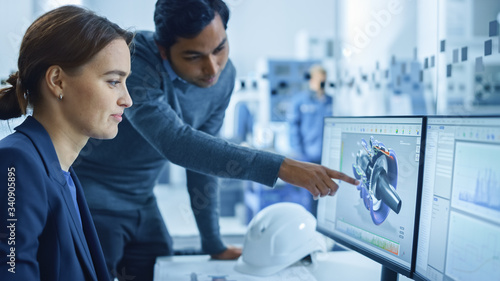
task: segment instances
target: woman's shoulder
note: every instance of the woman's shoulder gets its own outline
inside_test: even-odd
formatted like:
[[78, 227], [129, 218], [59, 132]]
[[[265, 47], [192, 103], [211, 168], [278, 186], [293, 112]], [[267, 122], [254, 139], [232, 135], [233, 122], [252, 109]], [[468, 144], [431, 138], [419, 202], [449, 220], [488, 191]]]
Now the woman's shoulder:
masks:
[[35, 148], [32, 142], [25, 134], [18, 132], [14, 132], [0, 140], [0, 150], [5, 150], [9, 151], [12, 150], [13, 152], [18, 150], [23, 151], [23, 148], [29, 149], [33, 148], [34, 150]]
[[26, 135], [16, 132], [6, 137], [0, 141], [0, 162], [2, 166], [6, 164], [21, 164], [27, 166], [37, 166], [41, 164], [41, 158], [36, 148], [30, 139]]
[[[16, 132], [0, 141], [0, 182], [7, 182], [15, 184], [16, 196], [16, 202], [25, 206], [29, 206], [33, 201], [35, 205], [46, 197], [46, 189], [44, 188], [49, 178], [45, 168], [44, 163], [39, 153], [33, 143], [25, 135]], [[0, 192], [8, 188], [8, 185], [0, 186]], [[0, 194], [0, 199], [3, 197]]]

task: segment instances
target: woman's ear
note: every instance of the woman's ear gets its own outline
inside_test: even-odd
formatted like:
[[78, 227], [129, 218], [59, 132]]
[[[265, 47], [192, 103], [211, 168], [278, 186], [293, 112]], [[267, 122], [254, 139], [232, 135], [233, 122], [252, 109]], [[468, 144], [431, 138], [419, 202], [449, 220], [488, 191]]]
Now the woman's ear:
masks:
[[45, 75], [45, 81], [50, 92], [55, 98], [60, 98], [60, 96], [63, 92], [63, 85], [62, 81], [63, 75], [63, 71], [61, 67], [56, 65], [53, 65], [48, 68]]

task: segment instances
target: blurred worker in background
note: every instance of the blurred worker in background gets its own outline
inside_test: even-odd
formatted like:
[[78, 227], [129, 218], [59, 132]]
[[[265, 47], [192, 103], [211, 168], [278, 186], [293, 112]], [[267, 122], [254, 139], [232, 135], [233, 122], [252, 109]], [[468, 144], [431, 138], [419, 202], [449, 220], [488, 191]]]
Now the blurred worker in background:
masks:
[[323, 121], [324, 117], [332, 115], [332, 97], [325, 94], [325, 86], [327, 75], [326, 71], [321, 65], [315, 65], [310, 68], [309, 88], [306, 92], [300, 93], [294, 96], [288, 114], [288, 118], [290, 126], [290, 143], [293, 157], [298, 160], [316, 163], [320, 164], [321, 158], [323, 135]]
[[[309, 90], [294, 96], [288, 114], [287, 113], [290, 126], [290, 144], [292, 151], [292, 158], [299, 160], [320, 164], [321, 160], [323, 135], [323, 122], [324, 117], [332, 115], [332, 97], [325, 94], [325, 86], [327, 75], [326, 71], [321, 65], [314, 65], [310, 68], [309, 75]], [[311, 213], [316, 216], [317, 201], [311, 199]]]
[[219, 234], [218, 184], [214, 176], [251, 180], [270, 186], [274, 185], [278, 177], [285, 181], [305, 188], [316, 196], [333, 195], [339, 187], [330, 178], [340, 178], [347, 182], [354, 183], [355, 179], [318, 165], [296, 161], [276, 154], [242, 147], [214, 137], [219, 131], [235, 82], [235, 69], [228, 57], [229, 48], [226, 30], [229, 14], [228, 6], [221, 0], [158, 0], [154, 15], [156, 32], [138, 32], [134, 40], [135, 48], [132, 59], [132, 73], [126, 82], [135, 105], [125, 112], [118, 136], [113, 141], [89, 141], [77, 160], [76, 171], [81, 180], [96, 226], [110, 274], [114, 276], [123, 275], [132, 276], [138, 280], [153, 280], [153, 271], [156, 257], [173, 255], [172, 241], [159, 211], [153, 190], [160, 172], [168, 160], [187, 169], [187, 186], [193, 211], [201, 237], [202, 250], [216, 259], [237, 259], [241, 254], [241, 249], [224, 245]]

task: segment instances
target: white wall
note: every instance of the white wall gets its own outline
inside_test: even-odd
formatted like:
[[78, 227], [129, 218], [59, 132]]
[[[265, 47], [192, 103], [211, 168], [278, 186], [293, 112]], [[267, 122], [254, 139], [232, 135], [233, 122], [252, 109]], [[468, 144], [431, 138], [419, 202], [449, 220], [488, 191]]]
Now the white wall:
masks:
[[228, 25], [228, 36], [230, 44], [230, 54], [240, 77], [248, 75], [255, 70], [256, 61], [263, 56], [270, 58], [294, 58], [294, 52], [295, 36], [300, 30], [304, 30], [313, 35], [327, 33], [333, 36], [334, 24], [334, 7], [335, 1], [330, 0], [226, 0], [231, 11], [231, 15]]
[[[336, 57], [341, 79], [345, 82], [354, 81], [354, 86], [342, 87], [336, 92], [336, 102], [334, 106], [334, 115], [371, 115], [404, 114], [411, 113], [411, 106], [408, 95], [403, 95], [393, 98], [392, 93], [385, 88], [391, 79], [384, 79], [385, 71], [389, 69], [393, 60], [400, 62], [407, 62], [414, 59], [414, 51], [417, 46], [417, 2], [410, 0], [381, 0], [377, 1], [365, 0], [338, 0], [338, 38], [342, 54]], [[374, 75], [381, 86], [376, 89], [372, 79]], [[368, 80], [362, 80], [363, 75], [367, 76]], [[343, 106], [347, 104], [352, 106]]]
[[416, 2], [405, 0], [383, 0], [379, 1], [361, 0], [352, 1], [346, 0], [340, 0], [339, 10], [340, 20], [339, 37], [341, 41], [344, 52], [349, 52], [350, 56], [345, 61], [349, 65], [355, 65], [360, 68], [365, 72], [373, 71], [378, 60], [381, 69], [387, 68], [393, 55], [399, 60], [408, 60], [413, 58], [413, 51], [417, 44], [416, 9]]
[[[17, 71], [17, 58], [22, 38], [26, 30], [33, 20], [34, 1], [30, 0], [22, 0], [18, 1], [1, 1], [2, 13], [0, 17], [0, 43], [0, 79], [6, 79], [11, 72]], [[13, 132], [13, 128], [17, 126], [24, 118], [19, 118], [9, 121], [0, 121], [0, 139]]]
[[17, 70], [17, 58], [21, 41], [26, 30], [33, 20], [32, 13], [33, 15], [33, 4], [32, 0], [23, 0], [19, 1], [1, 1], [2, 13], [0, 20], [0, 79], [6, 79], [10, 73]]
[[153, 17], [156, 0], [82, 0], [82, 4], [94, 11], [98, 14], [106, 17], [111, 21], [116, 23], [121, 27], [127, 29], [131, 28], [131, 31], [142, 30], [149, 30], [154, 31], [154, 24]]

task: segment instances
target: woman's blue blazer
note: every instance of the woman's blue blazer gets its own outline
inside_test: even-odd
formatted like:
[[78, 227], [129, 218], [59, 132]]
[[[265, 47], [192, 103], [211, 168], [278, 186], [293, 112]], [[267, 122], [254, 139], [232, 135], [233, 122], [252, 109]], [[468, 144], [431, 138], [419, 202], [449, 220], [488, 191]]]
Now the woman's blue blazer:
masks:
[[96, 232], [80, 183], [71, 168], [70, 172], [76, 187], [77, 200], [81, 217], [81, 223], [71, 196], [69, 188], [59, 162], [52, 142], [47, 132], [41, 124], [32, 117], [28, 117], [21, 125], [16, 128], [16, 132], [0, 140], [0, 280], [20, 280], [24, 281], [39, 280], [55, 281], [100, 280], [109, 280], [104, 258]]

